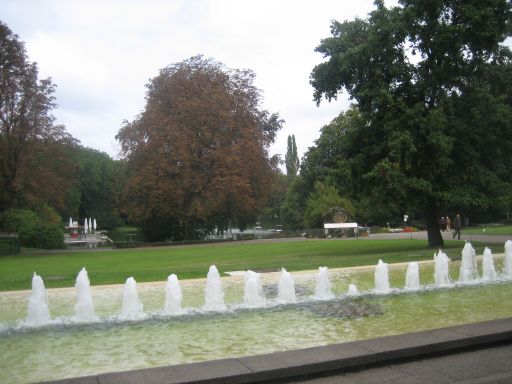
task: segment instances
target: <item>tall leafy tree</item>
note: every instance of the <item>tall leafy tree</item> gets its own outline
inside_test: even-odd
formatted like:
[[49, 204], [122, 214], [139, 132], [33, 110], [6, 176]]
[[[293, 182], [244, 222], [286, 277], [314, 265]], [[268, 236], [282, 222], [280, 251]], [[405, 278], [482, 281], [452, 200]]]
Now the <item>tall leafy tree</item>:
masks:
[[359, 163], [360, 178], [366, 187], [362, 191], [382, 198], [382, 205], [388, 200], [400, 202], [405, 210], [416, 209], [424, 214], [431, 246], [443, 245], [437, 221], [441, 209], [484, 210], [494, 205], [504, 190], [509, 190], [512, 177], [511, 168], [506, 166], [512, 159], [512, 115], [510, 93], [502, 85], [510, 83], [511, 51], [502, 42], [510, 35], [511, 3], [505, 0], [400, 0], [398, 7], [388, 8], [379, 0], [367, 19], [332, 23], [331, 29], [332, 37], [324, 39], [317, 48], [328, 60], [314, 68], [310, 77], [317, 103], [324, 97], [330, 101], [344, 88], [357, 105], [366, 124], [353, 132], [345, 153], [348, 159], [363, 155], [365, 163]]
[[54, 85], [50, 79], [39, 80], [37, 65], [29, 61], [23, 44], [13, 32], [0, 21], [0, 212], [10, 208], [30, 208], [44, 204], [48, 204], [60, 210], [65, 208], [66, 196], [72, 169], [61, 148], [61, 143], [71, 143], [75, 140], [66, 132], [63, 126], [55, 125], [51, 111], [55, 108]]
[[365, 223], [385, 223], [394, 217], [398, 219], [403, 212], [403, 208], [400, 202], [390, 199], [382, 204], [382, 197], [377, 191], [369, 190], [363, 177], [364, 170], [366, 166], [366, 154], [358, 149], [363, 142], [364, 138], [356, 135], [364, 128], [365, 121], [356, 107], [353, 106], [346, 111], [342, 113], [322, 128], [320, 136], [304, 155], [301, 167], [301, 177], [306, 189], [310, 191], [314, 189], [315, 183], [320, 182], [330, 185], [335, 186], [342, 196], [346, 197], [354, 204], [358, 222]]
[[306, 227], [313, 228], [322, 228], [329, 211], [335, 208], [341, 208], [348, 212], [351, 216], [355, 213], [354, 208], [348, 199], [342, 197], [334, 186], [328, 185], [318, 181], [315, 184], [314, 188], [307, 200], [306, 207], [304, 214], [304, 220]]
[[315, 142], [313, 146], [309, 148], [304, 157], [301, 166], [301, 173], [309, 190], [313, 190], [314, 184], [318, 181], [335, 186], [344, 196], [355, 197], [359, 194], [359, 180], [355, 179], [356, 176], [354, 160], [346, 157], [347, 147], [351, 144], [349, 140], [351, 132], [360, 128], [360, 126], [364, 126], [364, 122], [357, 108], [352, 108], [342, 113], [321, 129], [320, 136]]
[[297, 175], [300, 165], [299, 157], [298, 156], [296, 143], [294, 135], [289, 135], [287, 143], [287, 152], [285, 156], [285, 162], [287, 174], [288, 178], [293, 178]]
[[125, 189], [126, 209], [132, 220], [143, 222], [153, 219], [173, 218], [183, 226], [186, 239], [200, 235], [200, 231], [214, 227], [225, 228], [231, 223], [243, 226], [254, 220], [258, 211], [264, 206], [277, 162], [269, 156], [268, 151], [282, 122], [279, 116], [260, 109], [261, 93], [253, 84], [255, 75], [252, 71], [228, 69], [220, 63], [198, 56], [164, 68], [147, 86], [146, 107], [139, 117], [132, 122], [126, 122], [117, 137], [120, 141], [131, 172]]

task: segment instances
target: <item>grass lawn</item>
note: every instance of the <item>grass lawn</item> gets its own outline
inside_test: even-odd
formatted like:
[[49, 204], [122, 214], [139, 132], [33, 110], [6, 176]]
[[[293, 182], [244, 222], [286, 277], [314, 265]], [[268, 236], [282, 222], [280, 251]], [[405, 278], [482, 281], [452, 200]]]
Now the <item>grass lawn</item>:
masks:
[[463, 228], [463, 232], [467, 234], [486, 235], [507, 235], [512, 236], [512, 225], [488, 225], [490, 226], [472, 227]]
[[[283, 267], [290, 271], [314, 269], [324, 265], [331, 268], [364, 265], [375, 265], [380, 258], [389, 263], [429, 259], [433, 257], [434, 250], [428, 248], [425, 240], [308, 240], [306, 241], [238, 243], [229, 243], [205, 245], [173, 246], [158, 248], [147, 248], [100, 251], [90, 251], [48, 254], [26, 254], [0, 257], [0, 290], [9, 290], [30, 289], [32, 275], [35, 271], [44, 278], [47, 288], [73, 286], [77, 274], [82, 267], [86, 267], [92, 285], [124, 283], [127, 277], [133, 276], [138, 282], [155, 281], [165, 281], [169, 274], [174, 273], [181, 279], [205, 277], [210, 265], [215, 264], [221, 272], [240, 270], [277, 270]], [[447, 241], [444, 249], [451, 258], [460, 258], [463, 242]], [[497, 244], [490, 247], [495, 252], [503, 252], [503, 244]], [[483, 250], [483, 245], [473, 244], [479, 255]]]

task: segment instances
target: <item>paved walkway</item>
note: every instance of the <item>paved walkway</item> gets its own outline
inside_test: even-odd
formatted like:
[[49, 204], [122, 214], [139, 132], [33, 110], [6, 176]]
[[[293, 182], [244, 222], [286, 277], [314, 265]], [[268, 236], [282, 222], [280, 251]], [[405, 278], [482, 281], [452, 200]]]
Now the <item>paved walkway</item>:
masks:
[[344, 373], [302, 381], [292, 381], [289, 383], [314, 384], [418, 384], [422, 383], [437, 384], [512, 384], [512, 344], [506, 344], [455, 353], [405, 362], [385, 365], [372, 368], [362, 369], [354, 372]]

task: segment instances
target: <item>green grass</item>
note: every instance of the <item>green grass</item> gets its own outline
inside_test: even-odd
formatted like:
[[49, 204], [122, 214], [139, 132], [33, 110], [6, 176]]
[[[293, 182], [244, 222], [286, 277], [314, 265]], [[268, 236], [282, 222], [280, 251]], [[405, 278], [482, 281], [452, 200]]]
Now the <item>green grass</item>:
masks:
[[463, 232], [467, 234], [484, 235], [508, 235], [512, 237], [512, 225], [486, 225], [488, 226], [473, 227], [463, 228]]
[[[425, 240], [361, 240], [351, 241], [329, 240], [307, 240], [309, 241], [236, 243], [208, 245], [116, 250], [102, 251], [67, 252], [43, 255], [39, 254], [26, 254], [0, 257], [0, 290], [9, 290], [30, 289], [32, 274], [36, 272], [44, 278], [47, 287], [60, 287], [73, 286], [77, 274], [82, 267], [87, 268], [92, 285], [124, 283], [127, 277], [133, 276], [137, 281], [165, 281], [169, 274], [176, 273], [180, 279], [205, 277], [210, 265], [215, 264], [221, 272], [240, 270], [277, 270], [283, 267], [290, 271], [314, 269], [324, 265], [331, 268], [364, 265], [375, 265], [380, 258], [389, 263], [420, 260], [432, 258], [434, 250], [428, 248]], [[444, 248], [450, 257], [455, 258], [460, 257], [462, 242], [447, 241]], [[503, 245], [498, 244], [492, 248], [493, 252], [503, 252]], [[480, 255], [484, 247], [473, 243]]]

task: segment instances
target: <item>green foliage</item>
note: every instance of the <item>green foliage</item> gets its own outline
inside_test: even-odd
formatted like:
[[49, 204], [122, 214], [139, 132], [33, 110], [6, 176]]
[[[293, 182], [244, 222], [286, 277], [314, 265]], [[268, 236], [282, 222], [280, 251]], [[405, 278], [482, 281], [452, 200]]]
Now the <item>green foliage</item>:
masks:
[[[103, 153], [81, 147], [76, 139], [67, 133], [63, 126], [56, 125], [51, 112], [56, 107], [54, 94], [55, 86], [50, 79], [39, 79], [37, 64], [29, 61], [24, 45], [6, 25], [0, 22], [0, 204], [0, 213], [12, 208], [35, 210], [46, 224], [61, 222], [53, 207], [64, 217], [96, 217], [102, 227], [106, 228], [120, 224], [118, 197], [122, 182], [119, 164]], [[30, 239], [35, 239], [37, 235], [30, 233]]]
[[296, 176], [299, 169], [300, 163], [298, 156], [296, 143], [294, 135], [289, 135], [288, 138], [287, 148], [287, 152], [285, 156], [285, 160], [287, 175], [289, 178], [293, 178]]
[[288, 178], [280, 172], [275, 172], [273, 183], [271, 184], [269, 196], [266, 206], [259, 218], [259, 220], [264, 228], [273, 228], [277, 225], [283, 225], [282, 210], [289, 186], [290, 187]]
[[10, 208], [33, 208], [46, 203], [63, 210], [66, 193], [69, 186], [67, 182], [71, 175], [69, 160], [63, 154], [61, 144], [75, 142], [62, 125], [55, 125], [51, 111], [56, 107], [54, 93], [55, 87], [50, 78], [39, 80], [37, 64], [29, 61], [24, 45], [6, 25], [0, 21], [0, 213]]
[[33, 248], [52, 249], [64, 248], [63, 234], [61, 225], [51, 224], [45, 223], [41, 220], [32, 223], [31, 225], [21, 228], [19, 235], [20, 242], [22, 246]]
[[151, 242], [165, 240], [171, 240], [178, 241], [184, 239], [184, 228], [177, 219], [166, 217], [151, 217], [141, 222], [140, 225], [141, 232], [145, 240]]
[[48, 207], [42, 207], [40, 216], [34, 211], [18, 209], [12, 209], [8, 210], [1, 215], [0, 227], [3, 231], [11, 233], [17, 233], [19, 237], [20, 243], [23, 247], [50, 249], [60, 248], [64, 248], [62, 226], [57, 213], [52, 209]]
[[120, 161], [113, 160], [110, 156], [105, 153], [93, 149], [80, 146], [69, 148], [69, 155], [74, 163], [75, 175], [75, 180], [74, 185], [68, 195], [68, 201], [70, 208], [68, 215], [76, 218], [95, 217], [101, 229], [111, 229], [123, 224], [123, 222], [120, 217], [120, 197], [125, 179], [125, 165]]
[[62, 220], [57, 211], [52, 207], [46, 204], [43, 205], [36, 208], [36, 212], [39, 218], [44, 222], [50, 224], [57, 225], [61, 226]]
[[356, 145], [352, 141], [353, 133], [359, 129], [365, 122], [356, 107], [352, 107], [347, 111], [342, 113], [321, 129], [321, 136], [315, 141], [315, 145], [309, 148], [304, 157], [301, 167], [301, 174], [306, 189], [312, 191], [317, 181], [334, 186], [345, 195], [353, 199], [359, 198], [359, 193], [361, 180], [358, 179], [357, 165], [360, 161], [364, 162], [364, 156], [360, 154], [347, 158], [347, 152], [351, 145]]
[[325, 218], [330, 209], [338, 207], [343, 209], [353, 216], [355, 212], [354, 208], [348, 199], [341, 197], [335, 187], [316, 181], [314, 190], [308, 199], [304, 215], [304, 222], [307, 228], [322, 228], [325, 221]]
[[39, 221], [39, 217], [34, 211], [19, 209], [9, 209], [0, 216], [0, 227], [4, 232], [11, 233], [17, 233], [23, 228], [30, 227], [34, 222]]
[[163, 218], [176, 219], [184, 228], [184, 235], [187, 240], [203, 235], [206, 230], [216, 227], [223, 229], [232, 224], [242, 228], [256, 218], [263, 208], [268, 197], [276, 166], [276, 158], [269, 157], [268, 151], [283, 121], [276, 115], [260, 109], [262, 97], [260, 91], [253, 85], [255, 74], [251, 71], [225, 68], [224, 64], [199, 56], [165, 67], [148, 85], [145, 110], [132, 122], [126, 122], [117, 135], [130, 170], [123, 195], [123, 207], [132, 223], [142, 223]]
[[307, 186], [304, 182], [303, 176], [299, 175], [294, 179], [285, 196], [281, 210], [281, 215], [282, 223], [285, 228], [292, 229], [304, 228], [304, 213], [306, 204], [306, 200], [309, 193]]
[[317, 50], [329, 59], [314, 68], [311, 77], [317, 103], [323, 98], [334, 99], [343, 88], [355, 102], [364, 122], [345, 134], [337, 151], [352, 173], [345, 179], [355, 193], [359, 194], [377, 207], [384, 206], [393, 210], [399, 200], [402, 212], [418, 212], [424, 215], [432, 246], [441, 245], [442, 241], [437, 223], [438, 211], [457, 210], [468, 212], [488, 211], [499, 205], [504, 191], [510, 191], [512, 170], [508, 165], [512, 159], [512, 101], [507, 87], [512, 83], [512, 53], [502, 43], [509, 34], [512, 14], [510, 1], [494, 0], [459, 2], [455, 0], [441, 1], [400, 0], [400, 7], [386, 8], [381, 0], [367, 19], [332, 23], [332, 37], [322, 40]]

